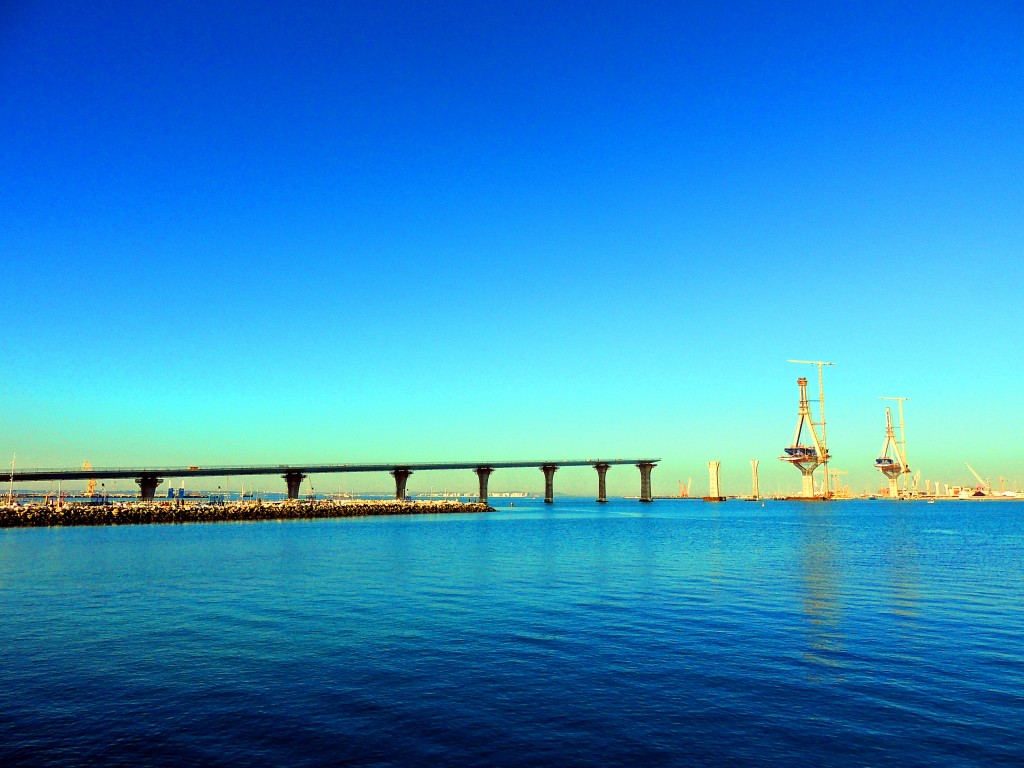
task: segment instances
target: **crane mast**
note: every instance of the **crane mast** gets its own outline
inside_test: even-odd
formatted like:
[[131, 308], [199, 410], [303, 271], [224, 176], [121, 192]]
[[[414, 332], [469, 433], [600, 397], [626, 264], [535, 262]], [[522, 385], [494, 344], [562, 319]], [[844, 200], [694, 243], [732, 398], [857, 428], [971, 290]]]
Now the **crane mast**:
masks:
[[[816, 365], [818, 369], [819, 387], [819, 404], [820, 420], [815, 422], [812, 416], [806, 394], [806, 379], [802, 378], [797, 381], [801, 392], [801, 400], [795, 437], [793, 445], [785, 450], [786, 455], [779, 458], [798, 467], [804, 476], [803, 496], [807, 497], [814, 496], [813, 485], [813, 471], [820, 464], [824, 469], [823, 492], [826, 499], [831, 497], [831, 481], [828, 465], [830, 455], [828, 451], [825, 411], [825, 402], [823, 382], [823, 366], [835, 366], [834, 362], [799, 360], [787, 360], [792, 363]], [[802, 447], [799, 442], [804, 423], [809, 427], [814, 446], [814, 457]], [[820, 426], [820, 438], [817, 434]]]
[[904, 483], [904, 491], [909, 494], [909, 463], [907, 457], [906, 440], [905, 436], [903, 402], [910, 399], [906, 397], [889, 397], [883, 396], [878, 399], [894, 401], [898, 401], [899, 427], [899, 439], [896, 444], [901, 461], [903, 465]]

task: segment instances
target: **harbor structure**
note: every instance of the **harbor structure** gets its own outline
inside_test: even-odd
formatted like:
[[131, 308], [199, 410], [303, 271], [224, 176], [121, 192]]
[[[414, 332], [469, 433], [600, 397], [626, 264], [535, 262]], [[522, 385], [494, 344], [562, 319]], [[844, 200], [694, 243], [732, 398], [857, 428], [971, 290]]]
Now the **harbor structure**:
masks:
[[[896, 499], [901, 497], [899, 486], [899, 478], [909, 476], [910, 470], [906, 460], [905, 440], [896, 440], [891, 412], [891, 408], [886, 407], [886, 435], [880, 455], [875, 461], [875, 466], [888, 480], [888, 490], [890, 499]], [[886, 399], [900, 399], [900, 437], [904, 436], [903, 424], [902, 403], [903, 398], [885, 398]], [[905, 479], [903, 497], [908, 495]]]
[[758, 473], [758, 469], [759, 461], [755, 459], [756, 460], [751, 460], [752, 474], [752, 498], [755, 500], [760, 499]]
[[824, 466], [825, 476], [823, 487], [823, 498], [829, 498], [831, 494], [827, 463], [829, 456], [825, 435], [824, 400], [823, 382], [820, 377], [822, 365], [835, 365], [832, 363], [816, 362], [819, 368], [820, 402], [820, 421], [815, 422], [812, 417], [807, 391], [808, 382], [805, 377], [798, 377], [799, 398], [798, 417], [793, 439], [791, 445], [785, 448], [780, 459], [794, 466], [801, 472], [802, 477], [801, 498], [818, 498], [815, 491], [814, 472], [818, 466]]

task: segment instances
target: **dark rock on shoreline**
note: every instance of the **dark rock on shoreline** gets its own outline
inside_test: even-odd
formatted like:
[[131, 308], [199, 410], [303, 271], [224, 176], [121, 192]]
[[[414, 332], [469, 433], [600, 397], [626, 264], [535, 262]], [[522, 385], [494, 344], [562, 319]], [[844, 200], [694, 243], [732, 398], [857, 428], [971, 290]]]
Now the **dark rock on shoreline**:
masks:
[[209, 504], [177, 504], [173, 502], [134, 502], [100, 505], [66, 503], [60, 506], [37, 505], [0, 507], [0, 528], [27, 527], [164, 524], [203, 522], [271, 521], [393, 515], [471, 513], [493, 511], [492, 507], [478, 502], [436, 501], [351, 500], [342, 502], [330, 501], [246, 502], [213, 505]]

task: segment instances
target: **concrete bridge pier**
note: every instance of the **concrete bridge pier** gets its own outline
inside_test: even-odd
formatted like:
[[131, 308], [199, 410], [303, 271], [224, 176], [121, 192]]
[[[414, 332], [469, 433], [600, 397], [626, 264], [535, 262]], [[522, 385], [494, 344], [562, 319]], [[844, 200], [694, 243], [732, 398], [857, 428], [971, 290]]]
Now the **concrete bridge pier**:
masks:
[[490, 474], [494, 471], [493, 468], [487, 467], [477, 467], [475, 471], [478, 477], [479, 483], [479, 502], [483, 504], [488, 504], [488, 482]]
[[157, 488], [164, 480], [152, 475], [144, 475], [134, 480], [140, 486], [140, 498], [144, 501], [151, 501], [155, 499], [155, 493]]
[[395, 479], [396, 489], [395, 499], [399, 501], [406, 501], [406, 491], [407, 481], [412, 472], [410, 469], [397, 468], [390, 473]]
[[651, 477], [651, 472], [656, 464], [648, 462], [643, 462], [636, 465], [640, 472], [641, 479], [640, 502], [652, 502]]
[[607, 503], [606, 484], [606, 475], [611, 466], [607, 464], [596, 464], [594, 466], [598, 474], [598, 497], [596, 501], [599, 503]]
[[558, 468], [556, 465], [544, 465], [540, 467], [545, 477], [545, 495], [544, 502], [549, 504], [553, 503], [553, 477]]
[[308, 476], [301, 472], [296, 471], [287, 473], [282, 476], [286, 481], [287, 487], [287, 498], [291, 500], [299, 498], [300, 487], [302, 482]]

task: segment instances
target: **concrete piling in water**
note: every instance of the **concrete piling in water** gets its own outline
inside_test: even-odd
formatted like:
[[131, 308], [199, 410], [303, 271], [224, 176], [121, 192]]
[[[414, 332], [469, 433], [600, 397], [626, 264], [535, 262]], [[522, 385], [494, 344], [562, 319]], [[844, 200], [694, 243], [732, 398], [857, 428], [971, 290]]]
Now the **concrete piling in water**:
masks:
[[599, 503], [607, 503], [606, 480], [606, 475], [611, 465], [601, 463], [594, 465], [598, 475], [598, 496], [596, 500]]
[[143, 475], [134, 481], [140, 486], [140, 498], [144, 501], [151, 501], [155, 499], [155, 493], [157, 488], [163, 481], [162, 479], [152, 475]]
[[285, 473], [282, 477], [286, 480], [287, 488], [287, 498], [291, 500], [298, 499], [301, 483], [308, 476], [299, 471]]
[[545, 481], [545, 495], [544, 502], [549, 504], [553, 503], [553, 477], [558, 468], [556, 465], [544, 465], [539, 468], [544, 473]]
[[488, 504], [488, 482], [490, 474], [495, 470], [489, 467], [477, 467], [475, 471], [478, 477], [479, 485], [479, 503], [484, 504]]
[[643, 462], [636, 465], [640, 472], [641, 477], [640, 502], [652, 502], [651, 473], [655, 465], [654, 463]]
[[709, 477], [709, 495], [702, 498], [706, 501], [716, 502], [725, 500], [725, 497], [721, 495], [720, 484], [720, 461], [708, 461]]
[[395, 499], [398, 501], [406, 501], [406, 490], [408, 478], [412, 474], [411, 470], [403, 468], [397, 468], [390, 473], [394, 477], [396, 485], [396, 490]]

